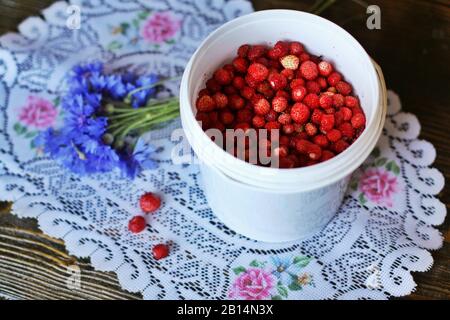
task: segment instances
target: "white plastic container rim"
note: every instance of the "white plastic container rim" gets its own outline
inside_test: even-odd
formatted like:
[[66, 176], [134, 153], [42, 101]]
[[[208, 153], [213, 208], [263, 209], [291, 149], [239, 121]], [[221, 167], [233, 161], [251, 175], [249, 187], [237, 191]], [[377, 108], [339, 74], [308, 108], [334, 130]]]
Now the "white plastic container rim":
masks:
[[[333, 183], [351, 174], [368, 156], [377, 142], [383, 128], [386, 112], [386, 90], [383, 76], [381, 70], [371, 59], [359, 43], [347, 32], [335, 24], [318, 16], [299, 11], [287, 10], [267, 10], [253, 13], [235, 19], [225, 24], [209, 35], [202, 43], [191, 58], [184, 72], [180, 89], [180, 109], [181, 119], [186, 136], [194, 151], [200, 160], [213, 167], [230, 178], [242, 183], [255, 187], [282, 193], [289, 192], [310, 191]], [[212, 74], [213, 70], [195, 70], [199, 62], [206, 58], [209, 48], [222, 39], [239, 29], [245, 28], [256, 21], [264, 20], [269, 25], [278, 19], [285, 21], [302, 19], [317, 26], [332, 30], [339, 41], [344, 41], [358, 51], [359, 57], [364, 62], [366, 76], [365, 80], [374, 92], [370, 102], [373, 107], [369, 110], [366, 105], [362, 104], [367, 120], [366, 128], [357, 140], [345, 151], [326, 162], [307, 167], [288, 169], [282, 169], [257, 166], [241, 160], [226, 152], [212, 141], [204, 132], [195, 118], [195, 103], [198, 92], [204, 84], [199, 74], [205, 76], [206, 71]]]

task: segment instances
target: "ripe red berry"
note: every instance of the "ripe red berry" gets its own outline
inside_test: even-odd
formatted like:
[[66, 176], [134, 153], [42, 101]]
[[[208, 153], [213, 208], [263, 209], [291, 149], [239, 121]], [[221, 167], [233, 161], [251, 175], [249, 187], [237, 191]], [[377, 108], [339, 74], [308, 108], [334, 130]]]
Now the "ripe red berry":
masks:
[[304, 52], [302, 53], [301, 53], [299, 57], [300, 61], [300, 62], [304, 62], [310, 60], [310, 55], [308, 53]]
[[290, 114], [293, 121], [297, 123], [302, 124], [306, 123], [310, 115], [310, 111], [308, 107], [305, 104], [301, 103], [296, 103], [292, 106]]
[[142, 216], [135, 216], [129, 221], [128, 225], [128, 229], [133, 233], [138, 233], [142, 232], [145, 228], [146, 226], [146, 222], [144, 217]]
[[345, 105], [350, 108], [354, 108], [359, 107], [359, 102], [357, 98], [352, 96], [346, 96], [345, 99]]
[[274, 121], [277, 119], [278, 115], [278, 113], [272, 109], [265, 115], [265, 119], [267, 122]]
[[319, 97], [316, 95], [318, 94], [310, 93], [306, 95], [302, 102], [312, 109], [319, 107], [320, 105], [319, 101]]
[[237, 89], [231, 85], [228, 85], [223, 88], [223, 92], [227, 95], [233, 95], [237, 93]]
[[295, 128], [293, 124], [286, 124], [284, 125], [283, 125], [282, 129], [284, 134], [288, 135], [292, 134], [295, 130]]
[[259, 98], [254, 104], [254, 110], [256, 114], [261, 115], [266, 115], [270, 110], [270, 105], [266, 98]]
[[270, 85], [273, 90], [280, 90], [286, 87], [287, 83], [287, 78], [283, 75], [277, 72], [271, 72], [268, 77], [268, 79], [267, 79]]
[[256, 88], [256, 87], [258, 83], [258, 81], [257, 81], [249, 74], [248, 73], [245, 77], [246, 82], [248, 86], [252, 88]]
[[288, 54], [290, 47], [289, 43], [284, 41], [277, 41], [274, 46], [274, 49], [276, 49], [280, 50], [281, 56], [286, 56], [284, 55]]
[[300, 78], [294, 78], [296, 79], [292, 79], [289, 85], [290, 88], [293, 89], [300, 86], [305, 86], [305, 82], [304, 79]]
[[270, 132], [272, 130], [276, 129], [280, 129], [280, 123], [276, 121], [268, 121], [270, 122], [266, 122], [265, 126], [265, 130], [266, 129]]
[[348, 95], [352, 92], [352, 88], [351, 85], [344, 81], [339, 81], [336, 85], [336, 90], [340, 93], [344, 95]]
[[260, 45], [254, 45], [252, 46], [251, 46], [247, 53], [247, 58], [251, 61], [255, 60], [260, 57], [261, 57], [265, 54], [266, 50], [266, 49], [264, 46]]
[[318, 145], [322, 148], [324, 148], [328, 147], [329, 143], [327, 137], [325, 135], [321, 134], [318, 135], [317, 135], [313, 138], [313, 142]]
[[326, 79], [323, 77], [318, 77], [316, 80], [316, 81], [321, 89], [326, 89], [328, 87], [328, 83]]
[[242, 97], [248, 100], [250, 100], [254, 94], [255, 92], [256, 91], [252, 88], [248, 86], [244, 86], [241, 90], [240, 93]]
[[349, 144], [345, 141], [341, 139], [341, 140], [336, 141], [333, 145], [333, 149], [336, 153], [340, 153], [342, 152], [349, 147]]
[[335, 118], [333, 114], [326, 114], [322, 115], [320, 123], [320, 131], [325, 134], [332, 129], [333, 129], [335, 122]]
[[239, 110], [236, 114], [236, 121], [240, 123], [243, 122], [251, 122], [253, 115], [251, 110], [246, 108]]
[[330, 86], [331, 86], [335, 87], [338, 82], [341, 81], [342, 77], [339, 72], [333, 72], [328, 76], [327, 80]]
[[209, 95], [209, 90], [205, 88], [201, 90], [200, 90], [198, 94], [198, 97], [200, 97], [205, 95]]
[[365, 117], [363, 113], [358, 113], [354, 115], [353, 115], [351, 119], [351, 125], [356, 129], [363, 127], [365, 124]]
[[306, 82], [306, 87], [308, 92], [311, 93], [319, 94], [321, 90], [320, 85], [315, 81], [311, 80]]
[[203, 112], [197, 112], [196, 116], [196, 120], [201, 124], [203, 130], [206, 130], [210, 128], [211, 126], [211, 122], [209, 117], [207, 113]]
[[289, 100], [291, 96], [290, 95], [287, 91], [282, 90], [278, 90], [275, 95], [276, 96], [278, 97], [279, 96], [286, 98], [288, 100]]
[[294, 102], [298, 102], [302, 101], [307, 94], [307, 90], [306, 88], [302, 86], [298, 86], [298, 87], [293, 88], [291, 94], [292, 100], [296, 101]]
[[298, 139], [295, 146], [298, 152], [308, 155], [309, 158], [313, 160], [318, 160], [321, 156], [321, 148], [317, 145], [307, 140], [303, 139]]
[[340, 111], [342, 114], [342, 120], [345, 121], [349, 121], [352, 117], [353, 114], [351, 109], [346, 107], [342, 107], [340, 110]]
[[245, 122], [239, 122], [241, 123], [237, 123], [234, 127], [234, 130], [243, 130], [244, 132], [244, 133], [248, 131], [251, 128], [249, 123]]
[[336, 129], [330, 129], [332, 130], [328, 131], [326, 135], [329, 141], [334, 142], [335, 142], [342, 138], [341, 137], [342, 135], [340, 131]]
[[282, 112], [286, 109], [288, 105], [288, 101], [285, 97], [281, 96], [277, 96], [273, 98], [272, 103], [272, 108], [277, 112]]
[[270, 62], [267, 58], [263, 57], [260, 57], [255, 60], [256, 63], [259, 63], [267, 67], [268, 69], [270, 66]]
[[221, 87], [217, 81], [213, 78], [210, 78], [206, 83], [206, 87], [209, 91], [213, 93], [217, 92], [221, 90]]
[[245, 85], [246, 87], [246, 83], [243, 77], [239, 76], [235, 76], [237, 77], [234, 77], [232, 83], [233, 87], [239, 90], [241, 90]]
[[318, 70], [317, 66], [314, 62], [310, 61], [306, 61], [302, 63], [300, 67], [300, 71], [303, 77], [308, 80], [312, 80], [316, 78], [318, 75]]
[[221, 109], [225, 108], [228, 104], [228, 97], [224, 94], [220, 92], [216, 92], [213, 96], [213, 98], [215, 102], [217, 109]]
[[197, 99], [196, 104], [197, 111], [202, 112], [208, 112], [214, 110], [216, 106], [216, 102], [215, 101], [211, 96], [207, 95], [203, 95]]
[[248, 63], [246, 59], [241, 57], [237, 57], [232, 61], [232, 65], [233, 65], [237, 72], [241, 73], [245, 73], [246, 72], [248, 67]]
[[237, 110], [244, 108], [245, 104], [245, 103], [244, 99], [240, 96], [236, 94], [230, 96], [229, 101], [230, 108]]
[[314, 136], [316, 135], [318, 130], [317, 131], [317, 127], [313, 124], [311, 123], [307, 123], [305, 126], [305, 131], [308, 135], [309, 136]]
[[320, 124], [322, 116], [323, 116], [324, 112], [320, 109], [317, 108], [313, 110], [311, 117], [311, 122], [315, 124]]
[[219, 115], [220, 120], [222, 123], [223, 124], [227, 126], [232, 124], [234, 120], [234, 114], [229, 111], [228, 111], [224, 110], [226, 111], [221, 111]]
[[274, 92], [267, 81], [262, 81], [264, 82], [260, 82], [256, 87], [256, 91], [257, 91], [262, 94], [263, 94], [264, 97], [268, 99], [272, 98], [274, 96]]
[[142, 211], [146, 213], [150, 213], [155, 211], [159, 209], [161, 205], [161, 200], [159, 196], [153, 193], [149, 192], [147, 192], [140, 197], [140, 207]]
[[327, 109], [331, 108], [333, 104], [333, 100], [331, 96], [323, 94], [319, 96], [319, 104], [323, 109]]
[[342, 136], [348, 140], [352, 139], [354, 135], [354, 129], [352, 125], [348, 122], [343, 122], [338, 128], [339, 131], [341, 132]]
[[265, 125], [265, 120], [263, 116], [257, 115], [253, 117], [252, 122], [253, 126], [256, 128], [263, 128]]
[[226, 85], [231, 83], [233, 77], [232, 73], [224, 68], [219, 68], [214, 74], [214, 78], [217, 82], [218, 84], [222, 85]]
[[333, 69], [332, 65], [329, 62], [325, 61], [321, 61], [318, 65], [318, 69], [320, 74], [323, 76], [328, 76], [332, 73]]
[[260, 82], [264, 81], [267, 77], [269, 73], [269, 71], [265, 65], [258, 63], [252, 63], [249, 67], [247, 73], [248, 71], [248, 75], [252, 77], [256, 82]]
[[283, 113], [278, 116], [278, 121], [280, 124], [285, 125], [290, 124], [292, 119], [291, 118], [290, 114], [286, 113]]
[[323, 149], [322, 154], [320, 161], [322, 161], [322, 162], [330, 159], [334, 157], [335, 155], [334, 153], [328, 150], [324, 150]]
[[345, 102], [344, 96], [340, 94], [333, 94], [332, 99], [333, 97], [333, 106], [337, 108], [339, 108], [343, 106]]
[[304, 49], [303, 45], [299, 42], [294, 41], [290, 43], [290, 53], [298, 56], [299, 55], [304, 51]]
[[285, 76], [288, 80], [292, 80], [294, 77], [294, 71], [290, 69], [284, 69], [279, 73]]
[[156, 260], [159, 260], [164, 258], [168, 256], [170, 251], [168, 246], [164, 244], [157, 244], [152, 248], [152, 252], [153, 256]]
[[242, 58], [246, 58], [247, 56], [247, 54], [250, 48], [250, 45], [246, 44], [245, 44], [243, 45], [242, 45], [238, 48], [237, 55]]

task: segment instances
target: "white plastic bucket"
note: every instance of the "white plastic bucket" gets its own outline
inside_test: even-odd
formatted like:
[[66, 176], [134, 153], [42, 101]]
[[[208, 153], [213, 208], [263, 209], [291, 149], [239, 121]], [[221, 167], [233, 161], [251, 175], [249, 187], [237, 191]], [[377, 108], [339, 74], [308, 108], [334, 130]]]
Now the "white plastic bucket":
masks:
[[[346, 189], [350, 175], [368, 156], [374, 147], [382, 131], [386, 112], [386, 89], [381, 71], [355, 39], [344, 30], [330, 21], [314, 15], [298, 11], [286, 10], [268, 10], [253, 13], [230, 21], [209, 35], [202, 43], [190, 60], [185, 70], [181, 84], [180, 95], [181, 121], [188, 140], [201, 162], [200, 166], [207, 199], [213, 211], [228, 226], [238, 232], [253, 239], [270, 242], [281, 242], [299, 239], [318, 231], [327, 224], [339, 207]], [[250, 164], [232, 156], [221, 149], [205, 134], [195, 118], [195, 103], [199, 90], [203, 88], [207, 79], [217, 67], [228, 62], [235, 56], [237, 48], [244, 43], [254, 44], [259, 43], [273, 44], [279, 40], [294, 40], [302, 42], [311, 53], [323, 56], [330, 60], [351, 84], [359, 98], [367, 118], [366, 128], [362, 134], [347, 150], [330, 160], [310, 167], [291, 169], [282, 169], [262, 167]]]

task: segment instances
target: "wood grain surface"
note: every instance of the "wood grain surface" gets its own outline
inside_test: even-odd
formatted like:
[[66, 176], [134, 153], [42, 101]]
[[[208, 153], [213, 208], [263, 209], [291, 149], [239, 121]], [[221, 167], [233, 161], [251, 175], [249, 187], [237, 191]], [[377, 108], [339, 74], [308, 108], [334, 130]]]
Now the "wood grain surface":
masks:
[[[449, 1], [443, 0], [426, 1], [400, 0], [370, 1], [381, 8], [381, 30], [367, 30], [366, 25], [366, 4], [360, 0], [341, 0], [324, 10], [321, 15], [340, 25], [351, 33], [364, 46], [367, 51], [383, 68], [388, 87], [394, 89], [401, 97], [404, 110], [416, 114], [422, 126], [421, 138], [430, 141], [437, 149], [436, 167], [444, 174], [447, 181], [450, 177], [450, 14]], [[9, 204], [0, 202], [0, 296], [22, 299], [141, 299], [141, 295], [128, 293], [120, 289], [116, 275], [112, 273], [95, 271], [87, 260], [78, 259], [68, 254], [62, 241], [47, 236], [40, 232], [35, 221], [31, 219], [19, 219], [9, 213]], [[429, 272], [413, 274], [418, 285], [417, 290], [406, 299], [450, 299], [450, 225], [448, 217], [445, 223], [439, 228], [445, 237], [444, 247], [432, 253], [435, 261], [433, 268]], [[15, 31], [18, 23], [29, 16], [39, 15], [40, 11], [53, 2], [48, 0], [0, 0], [0, 34], [10, 31]], [[256, 10], [279, 8], [306, 10], [314, 4], [313, 0], [257, 0], [253, 1]], [[67, 266], [77, 265], [81, 269], [82, 289], [70, 290], [66, 282], [69, 275]], [[450, 191], [447, 186], [440, 194], [440, 199], [449, 209], [450, 201]]]

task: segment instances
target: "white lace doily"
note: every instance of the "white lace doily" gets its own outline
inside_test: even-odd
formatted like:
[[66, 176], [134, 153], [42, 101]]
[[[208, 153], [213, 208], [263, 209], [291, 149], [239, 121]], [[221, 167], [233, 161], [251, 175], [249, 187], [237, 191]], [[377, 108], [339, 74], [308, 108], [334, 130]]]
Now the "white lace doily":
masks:
[[[134, 292], [141, 292], [146, 299], [225, 299], [319, 299], [328, 298], [345, 299], [368, 298], [380, 299], [410, 294], [416, 286], [410, 271], [427, 271], [434, 261], [428, 250], [441, 248], [442, 238], [435, 226], [443, 223], [447, 208], [434, 196], [445, 186], [442, 174], [431, 166], [437, 153], [431, 144], [418, 138], [421, 126], [415, 116], [401, 111], [400, 101], [395, 93], [389, 91], [389, 113], [383, 134], [374, 153], [354, 175], [349, 191], [338, 214], [322, 232], [302, 242], [269, 244], [252, 241], [231, 231], [218, 220], [208, 207], [200, 184], [198, 168], [194, 165], [173, 166], [170, 159], [171, 142], [162, 135], [154, 143], [164, 148], [158, 154], [160, 166], [156, 171], [146, 171], [131, 183], [112, 174], [81, 178], [66, 171], [51, 160], [42, 156], [31, 142], [38, 132], [58, 121], [59, 112], [57, 95], [65, 75], [74, 64], [88, 60], [101, 59], [119, 66], [128, 65], [170, 76], [181, 74], [187, 60], [205, 36], [227, 20], [252, 10], [251, 4], [243, 0], [186, 1], [178, 0], [82, 1], [81, 29], [73, 31], [66, 27], [67, 2], [57, 2], [43, 12], [43, 18], [29, 18], [19, 26], [20, 34], [8, 34], [0, 37], [0, 200], [14, 201], [13, 212], [19, 216], [36, 218], [45, 233], [64, 240], [70, 253], [78, 257], [89, 257], [94, 267], [100, 270], [116, 272], [122, 288]], [[146, 191], [155, 191], [163, 196], [163, 208], [150, 219], [147, 231], [137, 235], [130, 234], [127, 229], [128, 219], [139, 212], [138, 197]], [[154, 243], [172, 241], [171, 255], [166, 259], [154, 261], [150, 249]]]

